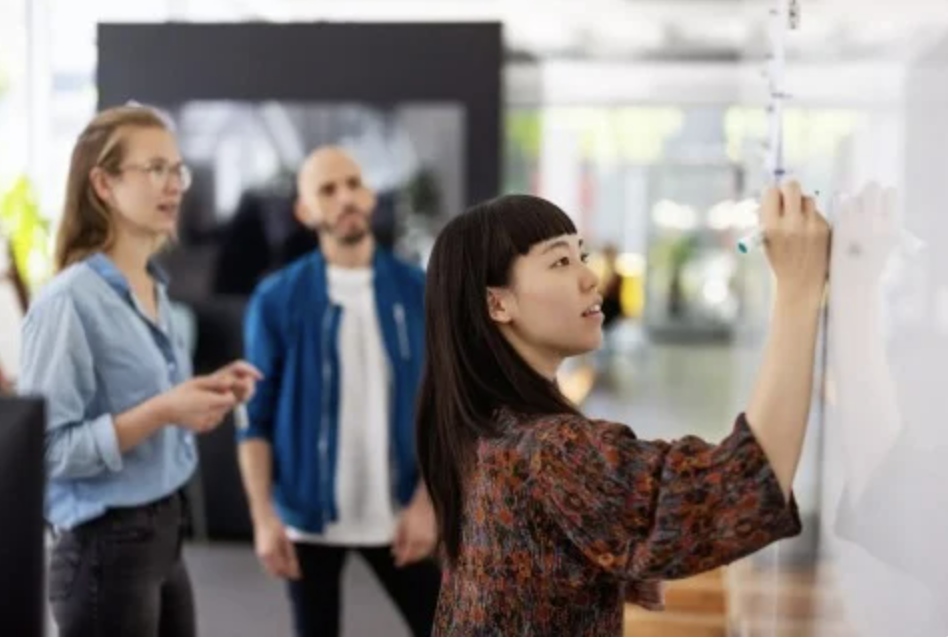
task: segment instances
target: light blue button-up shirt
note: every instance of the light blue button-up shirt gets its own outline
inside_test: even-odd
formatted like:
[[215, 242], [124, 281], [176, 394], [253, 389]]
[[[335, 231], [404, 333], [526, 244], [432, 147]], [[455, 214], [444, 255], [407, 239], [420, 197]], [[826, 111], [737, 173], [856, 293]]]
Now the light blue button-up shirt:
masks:
[[156, 268], [150, 269], [157, 282], [159, 318], [158, 325], [148, 318], [136, 300], [125, 277], [105, 254], [98, 254], [63, 271], [41, 290], [24, 319], [19, 394], [45, 396], [47, 405], [46, 457], [49, 480], [46, 502], [46, 517], [53, 526], [68, 529], [102, 515], [109, 507], [137, 506], [159, 500], [183, 486], [196, 469], [197, 455], [193, 434], [180, 427], [168, 425], [123, 455], [119, 447], [113, 421], [114, 417], [190, 378], [191, 367], [180, 330], [174, 328], [165, 275]]

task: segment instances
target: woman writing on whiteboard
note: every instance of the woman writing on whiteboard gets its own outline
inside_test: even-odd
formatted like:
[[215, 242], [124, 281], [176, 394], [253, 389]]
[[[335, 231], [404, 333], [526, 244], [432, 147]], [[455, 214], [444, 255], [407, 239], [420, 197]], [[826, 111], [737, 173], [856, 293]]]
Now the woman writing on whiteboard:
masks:
[[259, 373], [245, 362], [236, 362], [210, 376], [192, 378], [182, 337], [173, 324], [164, 275], [151, 262], [153, 255], [175, 232], [181, 199], [191, 182], [172, 134], [157, 113], [143, 107], [121, 107], [100, 113], [81, 134], [72, 154], [65, 204], [56, 251], [57, 276], [43, 288], [24, 320], [20, 393], [45, 395], [47, 408], [46, 456], [49, 480], [45, 515], [56, 533], [49, 583], [50, 604], [61, 635], [194, 636], [196, 624], [191, 584], [180, 553], [185, 509], [181, 490], [196, 469], [195, 434], [215, 428], [229, 410], [252, 395]]
[[651, 608], [661, 607], [660, 580], [689, 576], [723, 565], [801, 530], [791, 491], [808, 417], [819, 315], [828, 265], [828, 224], [794, 182], [765, 196], [760, 214], [777, 289], [769, 338], [755, 390], [729, 436], [717, 446], [691, 436], [675, 442], [639, 440], [627, 426], [588, 418], [564, 398], [556, 384], [557, 369], [565, 358], [594, 350], [600, 344], [602, 318], [595, 274], [586, 266], [582, 241], [569, 217], [547, 201], [525, 196], [505, 197], [479, 205], [450, 223], [437, 240], [429, 266], [426, 305], [426, 361], [418, 408], [419, 454], [424, 477], [436, 511], [446, 572], [436, 620], [435, 635], [620, 635], [623, 603], [627, 599]]

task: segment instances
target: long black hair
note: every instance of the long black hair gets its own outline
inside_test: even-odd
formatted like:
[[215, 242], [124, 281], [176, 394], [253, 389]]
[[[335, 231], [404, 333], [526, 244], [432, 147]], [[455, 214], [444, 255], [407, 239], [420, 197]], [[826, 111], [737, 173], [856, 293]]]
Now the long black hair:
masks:
[[561, 393], [557, 385], [527, 364], [501, 334], [488, 312], [488, 288], [508, 286], [515, 259], [528, 253], [534, 245], [552, 238], [577, 233], [574, 224], [564, 212], [551, 203], [533, 196], [511, 195], [476, 205], [447, 225], [437, 239], [428, 265], [425, 309], [426, 325], [425, 358], [417, 412], [418, 452], [422, 475], [435, 509], [442, 552], [450, 564], [456, 563], [460, 553], [465, 475], [470, 468], [478, 440], [502, 434], [494, 418], [497, 409], [504, 407], [523, 414], [579, 413], [576, 407]]

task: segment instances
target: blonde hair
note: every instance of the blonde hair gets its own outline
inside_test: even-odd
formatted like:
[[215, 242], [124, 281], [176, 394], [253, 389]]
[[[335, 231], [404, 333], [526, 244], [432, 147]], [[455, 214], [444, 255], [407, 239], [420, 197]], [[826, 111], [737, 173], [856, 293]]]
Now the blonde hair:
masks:
[[170, 130], [168, 123], [155, 110], [141, 106], [121, 106], [102, 111], [89, 123], [79, 137], [72, 153], [68, 177], [64, 209], [57, 237], [54, 259], [56, 270], [60, 271], [97, 252], [109, 249], [115, 241], [114, 219], [107, 205], [98, 195], [92, 185], [91, 174], [96, 167], [116, 175], [126, 155], [126, 134], [129, 129], [156, 128]]

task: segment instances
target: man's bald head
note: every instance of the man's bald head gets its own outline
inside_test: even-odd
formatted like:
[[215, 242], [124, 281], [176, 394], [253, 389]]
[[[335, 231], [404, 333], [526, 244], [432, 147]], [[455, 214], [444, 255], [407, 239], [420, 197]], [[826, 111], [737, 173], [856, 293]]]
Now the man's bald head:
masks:
[[371, 228], [370, 222], [376, 201], [374, 193], [364, 185], [360, 167], [346, 151], [337, 146], [326, 146], [314, 150], [301, 167], [298, 177], [298, 201], [297, 214], [303, 224], [333, 238], [342, 244], [351, 245], [358, 243], [368, 236]]
[[362, 174], [358, 164], [344, 148], [337, 146], [324, 146], [313, 150], [303, 163], [298, 174], [297, 184], [301, 193], [306, 192], [315, 192], [318, 184], [328, 173], [332, 173], [340, 169], [349, 169], [357, 173]]

